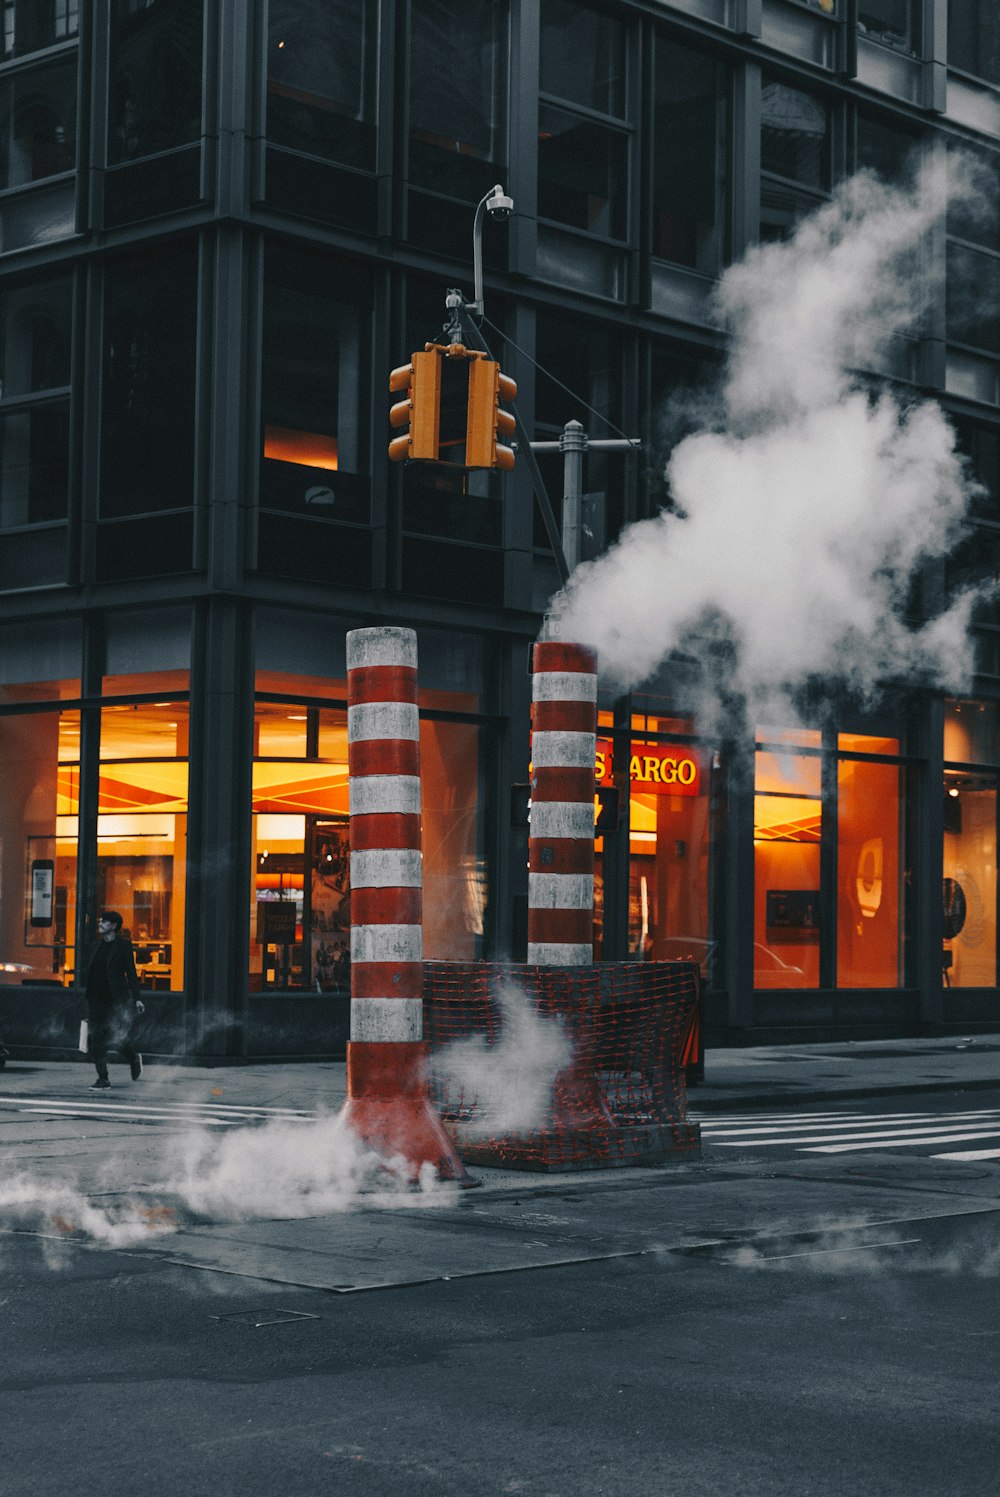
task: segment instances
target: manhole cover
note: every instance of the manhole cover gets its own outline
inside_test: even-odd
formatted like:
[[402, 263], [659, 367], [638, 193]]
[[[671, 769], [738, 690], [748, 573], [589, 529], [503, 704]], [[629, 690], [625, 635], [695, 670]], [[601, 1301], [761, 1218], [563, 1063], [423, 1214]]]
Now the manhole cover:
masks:
[[315, 1320], [321, 1318], [315, 1315], [279, 1309], [268, 1309], [237, 1312], [211, 1317], [216, 1320], [240, 1323], [256, 1328], [293, 1322]]

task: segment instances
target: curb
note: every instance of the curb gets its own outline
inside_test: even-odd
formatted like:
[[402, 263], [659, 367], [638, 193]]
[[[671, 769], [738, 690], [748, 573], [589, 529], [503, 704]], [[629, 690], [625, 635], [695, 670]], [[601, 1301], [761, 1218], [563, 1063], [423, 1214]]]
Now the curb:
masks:
[[688, 1106], [700, 1115], [705, 1112], [732, 1112], [747, 1107], [772, 1107], [783, 1104], [822, 1102], [938, 1092], [952, 1092], [959, 1093], [976, 1090], [1000, 1090], [1000, 1068], [995, 1078], [876, 1085], [871, 1087], [843, 1088], [832, 1090], [813, 1089], [804, 1085], [802, 1090], [774, 1092], [743, 1093], [738, 1096], [714, 1098], [698, 1096], [697, 1088], [689, 1088], [687, 1095]]

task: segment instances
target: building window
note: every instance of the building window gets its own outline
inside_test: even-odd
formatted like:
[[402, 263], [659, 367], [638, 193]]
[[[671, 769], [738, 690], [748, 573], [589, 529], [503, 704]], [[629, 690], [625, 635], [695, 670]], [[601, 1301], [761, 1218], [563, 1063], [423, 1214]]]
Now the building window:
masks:
[[921, 14], [924, 0], [858, 0], [858, 30], [861, 35], [886, 46], [914, 55], [919, 54], [921, 43]]
[[620, 117], [624, 114], [626, 72], [625, 29], [620, 19], [611, 14], [572, 0], [542, 0], [541, 15], [540, 86], [543, 94], [557, 97], [601, 114]]
[[372, 0], [270, 0], [268, 19], [267, 133], [270, 142], [328, 160], [372, 170], [375, 156], [375, 63], [377, 55], [377, 14]]
[[829, 107], [816, 96], [778, 81], [765, 74], [762, 81], [761, 106], [761, 239], [765, 241], [788, 237], [800, 219], [818, 206], [831, 184], [831, 124]]
[[202, 105], [203, 0], [113, 0], [110, 24], [110, 64], [108, 142], [108, 162], [113, 164], [133, 160], [194, 142], [200, 137]]
[[658, 35], [655, 44], [652, 211], [654, 256], [713, 276], [724, 261], [727, 188], [729, 90], [727, 70], [713, 59]]
[[[347, 994], [350, 990], [350, 890], [348, 740], [346, 709], [260, 700], [256, 706], [253, 781], [252, 895], [249, 982], [252, 990], [308, 990]], [[420, 732], [422, 819], [424, 956], [431, 960], [473, 960], [483, 955], [487, 887], [483, 843], [484, 816], [479, 728], [475, 724], [422, 718]], [[269, 671], [267, 684], [272, 687], [281, 679]]]
[[79, 0], [3, 0], [3, 59], [8, 59], [48, 48], [76, 37], [79, 31]]
[[337, 580], [361, 586], [370, 568], [370, 487], [368, 465], [370, 324], [372, 293], [369, 275], [345, 264], [333, 269], [328, 258], [269, 245], [265, 261], [262, 395], [261, 400], [261, 510], [274, 513], [267, 521], [268, 546], [260, 545], [259, 568], [315, 580]]
[[947, 218], [946, 309], [949, 342], [962, 344], [993, 355], [1000, 354], [1000, 217], [995, 192], [999, 157], [994, 153], [978, 152], [971, 156], [964, 148], [951, 159], [961, 174], [970, 169], [978, 174], [972, 194], [964, 194], [950, 205]]
[[[186, 701], [171, 700], [116, 702], [104, 706], [101, 715], [101, 755], [97, 844], [97, 907], [118, 909], [131, 936], [142, 987], [177, 991], [183, 988], [184, 917], [186, 884], [189, 708]], [[138, 678], [155, 691], [156, 675]], [[169, 692], [171, 682], [164, 679], [162, 689]]]
[[995, 425], [989, 425], [953, 415], [951, 421], [956, 430], [957, 446], [966, 460], [968, 474], [976, 485], [970, 504], [970, 512], [973, 518], [1000, 522], [1000, 429]]
[[820, 982], [822, 789], [821, 734], [808, 729], [775, 732], [769, 729], [762, 733], [775, 747], [759, 748], [756, 755], [754, 806], [754, 988], [817, 988]]
[[[633, 714], [631, 736], [613, 737], [611, 713], [602, 711], [599, 716], [596, 771], [597, 786], [614, 785], [618, 752], [629, 754], [629, 860], [628, 951], [639, 959], [696, 961], [708, 977], [711, 945], [708, 938], [710, 757], [690, 737], [694, 726], [689, 719], [666, 715], [655, 712]], [[599, 959], [603, 949], [603, 835], [595, 841], [595, 957]]]
[[883, 117], [860, 109], [857, 118], [857, 166], [875, 173], [889, 183], [902, 185], [912, 178], [913, 173], [919, 162], [920, 138]]
[[0, 716], [0, 780], [5, 788], [0, 799], [0, 877], [5, 894], [0, 903], [0, 985], [40, 984], [62, 986], [72, 981], [75, 955], [76, 883], [80, 741], [80, 714], [76, 710]]
[[899, 740], [856, 734], [840, 734], [837, 773], [837, 985], [841, 988], [887, 988], [901, 985], [902, 932], [901, 873], [905, 772], [899, 764], [874, 762], [855, 758], [853, 754], [899, 755]]
[[477, 201], [497, 179], [506, 158], [506, 101], [507, 7], [492, 0], [412, 0], [410, 12], [408, 180], [413, 184], [464, 201]]
[[[540, 367], [536, 378], [535, 419], [539, 437], [557, 437], [569, 420], [579, 420], [593, 437], [616, 435], [622, 424], [622, 379], [623, 351], [621, 338], [604, 328], [558, 316], [542, 315], [537, 318], [535, 355]], [[602, 546], [616, 538], [623, 523], [627, 456], [593, 451], [586, 456], [586, 490], [592, 501], [592, 519]], [[562, 523], [563, 461], [559, 454], [539, 454], [539, 464], [555, 509], [557, 523]], [[534, 517], [534, 545], [540, 549], [548, 548], [545, 530], [536, 505]]]
[[0, 295], [0, 527], [5, 529], [66, 519], [68, 501], [72, 290], [69, 278], [6, 288]]
[[948, 58], [949, 66], [990, 82], [1000, 83], [1000, 13], [994, 0], [951, 0], [948, 9]]
[[[833, 742], [814, 729], [790, 730], [761, 729], [756, 758], [754, 832], [755, 876], [754, 925], [754, 986], [759, 989], [817, 988], [830, 982], [843, 989], [895, 988], [902, 983], [905, 771], [899, 760], [899, 739], [870, 733], [841, 732]], [[823, 870], [825, 845], [836, 855], [828, 886]]]
[[5, 78], [0, 86], [0, 190], [21, 187], [74, 169], [76, 162], [76, 119], [77, 71], [75, 58], [72, 62], [33, 69]]
[[589, 7], [558, 0], [544, 0], [542, 11], [539, 121], [538, 126], [538, 217], [603, 237], [624, 241], [627, 231], [630, 135], [620, 122], [624, 109], [625, 71], [625, 27], [621, 21]]
[[984, 767], [995, 764], [998, 756], [998, 704], [972, 699], [955, 699], [945, 702], [944, 747], [944, 851], [943, 874], [944, 935], [942, 965], [944, 983], [947, 988], [995, 987], [997, 980], [996, 910], [997, 906], [997, 776]]
[[[101, 458], [100, 515], [103, 520], [188, 508], [193, 504], [197, 295], [197, 253], [192, 246], [108, 264], [105, 281], [105, 331]], [[143, 531], [130, 531], [134, 545], [141, 548]]]

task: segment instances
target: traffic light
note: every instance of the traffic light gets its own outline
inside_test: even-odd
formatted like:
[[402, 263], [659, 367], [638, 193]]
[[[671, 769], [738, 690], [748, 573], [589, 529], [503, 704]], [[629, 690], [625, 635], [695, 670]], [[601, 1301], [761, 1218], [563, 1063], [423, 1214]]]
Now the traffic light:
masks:
[[500, 408], [500, 399], [514, 401], [518, 389], [514, 381], [500, 372], [499, 366], [494, 360], [482, 359], [470, 366], [467, 424], [466, 467], [513, 469], [515, 458], [513, 450], [497, 438], [510, 438], [516, 432], [516, 421], [512, 414]]
[[412, 353], [410, 363], [392, 370], [389, 379], [390, 393], [408, 392], [405, 399], [393, 405], [389, 413], [389, 422], [394, 429], [409, 428], [404, 434], [393, 439], [389, 444], [388, 453], [391, 461], [417, 460], [436, 461], [438, 457], [441, 386], [441, 360], [434, 346], [429, 344], [426, 351]]
[[392, 371], [389, 381], [390, 393], [407, 392], [407, 398], [393, 405], [389, 414], [390, 426], [409, 430], [389, 443], [388, 453], [391, 461], [426, 461], [468, 469], [513, 468], [515, 452], [498, 438], [510, 438], [517, 427], [513, 414], [501, 409], [499, 402], [516, 398], [516, 383], [501, 373], [498, 364], [480, 352], [456, 345], [427, 344], [423, 353], [413, 353], [410, 363]]

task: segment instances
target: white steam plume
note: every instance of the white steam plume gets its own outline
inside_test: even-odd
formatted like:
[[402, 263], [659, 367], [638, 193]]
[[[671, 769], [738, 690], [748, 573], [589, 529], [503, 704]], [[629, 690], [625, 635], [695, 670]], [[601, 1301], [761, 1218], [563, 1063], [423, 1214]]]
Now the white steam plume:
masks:
[[303, 1218], [367, 1207], [442, 1204], [454, 1200], [458, 1186], [438, 1181], [432, 1163], [422, 1166], [416, 1190], [411, 1187], [409, 1167], [403, 1158], [386, 1160], [366, 1146], [340, 1117], [320, 1116], [303, 1123], [272, 1122], [263, 1127], [238, 1129], [222, 1136], [202, 1129], [187, 1134], [170, 1153], [168, 1190], [177, 1194], [189, 1209], [216, 1220]]
[[905, 405], [887, 389], [876, 395], [857, 374], [892, 337], [913, 329], [929, 293], [927, 239], [957, 195], [969, 201], [978, 189], [951, 161], [948, 191], [940, 168], [924, 170], [910, 189], [891, 188], [864, 172], [845, 182], [831, 202], [802, 223], [790, 242], [757, 247], [724, 275], [718, 290], [718, 308], [732, 334], [728, 357], [711, 419], [674, 449], [666, 471], [676, 509], [631, 526], [607, 554], [579, 567], [551, 607], [550, 631], [597, 647], [604, 677], [624, 690], [639, 685], [675, 650], [701, 662], [705, 699], [696, 703], [705, 730], [721, 727], [727, 699], [759, 721], [788, 708], [787, 695], [816, 679], [842, 684], [866, 700], [887, 682], [904, 679], [960, 687], [970, 673], [967, 627], [976, 596], [968, 591], [923, 627], [909, 627], [904, 616], [912, 579], [923, 559], [946, 555], [958, 538], [972, 488], [942, 409], [930, 401]]
[[540, 1127], [548, 1114], [554, 1081], [572, 1060], [572, 1046], [564, 1025], [557, 1017], [545, 1018], [536, 1012], [526, 994], [512, 982], [501, 984], [496, 996], [503, 1020], [499, 1038], [491, 1045], [485, 1038], [473, 1037], [457, 1041], [435, 1053], [431, 1062], [440, 1092], [451, 1101], [457, 1099], [472, 1110], [471, 1120], [462, 1122], [462, 1134], [470, 1139], [510, 1133], [528, 1133]]
[[[62, 1249], [75, 1239], [123, 1249], [180, 1229], [188, 1212], [215, 1221], [294, 1219], [371, 1208], [445, 1205], [455, 1201], [458, 1186], [437, 1180], [433, 1164], [422, 1165], [415, 1189], [406, 1160], [386, 1159], [365, 1145], [340, 1117], [320, 1115], [297, 1122], [275, 1120], [222, 1133], [202, 1127], [189, 1128], [166, 1143], [160, 1165], [163, 1174], [157, 1184], [126, 1190], [114, 1199], [94, 1199], [93, 1194], [71, 1181], [47, 1179], [26, 1173], [0, 1183], [0, 1220], [40, 1234], [47, 1263], [55, 1270], [71, 1262]], [[115, 1161], [109, 1161], [108, 1175], [116, 1174]]]

